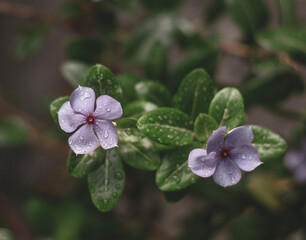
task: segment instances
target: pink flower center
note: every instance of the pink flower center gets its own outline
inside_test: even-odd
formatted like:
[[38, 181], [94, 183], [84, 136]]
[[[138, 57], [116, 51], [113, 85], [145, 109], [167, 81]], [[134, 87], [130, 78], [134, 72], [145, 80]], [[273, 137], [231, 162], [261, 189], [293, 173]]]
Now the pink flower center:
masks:
[[96, 116], [90, 115], [89, 114], [86, 118], [86, 122], [89, 124], [94, 124], [96, 120], [95, 117]]
[[223, 149], [220, 151], [220, 154], [221, 158], [227, 159], [225, 158], [229, 157], [229, 150], [227, 149]]

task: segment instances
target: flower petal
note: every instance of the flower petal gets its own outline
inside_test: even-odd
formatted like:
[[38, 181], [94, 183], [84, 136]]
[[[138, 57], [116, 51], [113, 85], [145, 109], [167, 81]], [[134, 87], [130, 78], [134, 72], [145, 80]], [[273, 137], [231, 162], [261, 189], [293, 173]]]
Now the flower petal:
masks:
[[222, 147], [223, 149], [224, 143], [224, 136], [226, 131], [226, 127], [224, 126], [214, 131], [213, 132], [209, 138], [207, 142], [207, 152], [208, 154], [211, 152], [218, 152]]
[[305, 160], [303, 155], [302, 152], [296, 151], [288, 151], [284, 158], [284, 162], [286, 167], [292, 171], [295, 171], [301, 165], [302, 165]]
[[262, 164], [261, 160], [260, 160], [258, 152], [256, 148], [250, 144], [246, 144], [236, 148], [232, 149], [230, 152], [230, 157], [238, 166], [241, 170], [248, 172], [253, 170], [257, 167]]
[[81, 87], [82, 86], [79, 87], [73, 91], [72, 95], [71, 93], [70, 102], [71, 106], [75, 112], [81, 113], [85, 115], [92, 114], [94, 110], [95, 99], [95, 95], [94, 91], [90, 88], [86, 87]]
[[68, 133], [73, 132], [77, 127], [86, 122], [85, 116], [81, 114], [77, 113], [75, 113], [73, 109], [72, 109], [69, 101], [66, 101], [61, 107], [58, 113], [58, 118], [61, 129]]
[[95, 150], [98, 145], [98, 141], [96, 136], [94, 133], [92, 125], [85, 124], [79, 129], [70, 137], [68, 141], [71, 148], [76, 154], [84, 154], [89, 153]]
[[103, 95], [99, 97], [98, 97], [96, 101], [96, 109], [94, 113], [94, 114], [98, 119], [107, 120], [113, 120], [117, 119], [121, 117], [123, 112], [120, 102], [119, 102], [113, 98], [107, 95]]
[[303, 162], [299, 167], [295, 169], [293, 173], [295, 181], [299, 183], [306, 183], [306, 164]]
[[217, 153], [213, 152], [212, 152], [208, 155], [206, 155], [206, 150], [204, 149], [195, 149], [190, 152], [188, 159], [188, 165], [192, 172], [201, 177], [207, 178], [213, 175], [216, 169], [216, 167], [219, 161], [220, 160], [215, 157]]
[[230, 159], [226, 159], [219, 162], [219, 164], [218, 164], [215, 172], [213, 175], [213, 180], [218, 184], [224, 187], [226, 187], [231, 186], [236, 184], [240, 181], [241, 177], [241, 172], [237, 165], [231, 160]]
[[230, 130], [225, 139], [225, 146], [231, 148], [238, 147], [242, 145], [251, 143], [254, 139], [254, 136], [252, 130], [250, 126], [241, 126]]
[[97, 120], [96, 125], [95, 123], [94, 128], [100, 142], [101, 147], [104, 149], [108, 149], [119, 146], [118, 145], [118, 137], [117, 132], [115, 127], [111, 121], [103, 120]]

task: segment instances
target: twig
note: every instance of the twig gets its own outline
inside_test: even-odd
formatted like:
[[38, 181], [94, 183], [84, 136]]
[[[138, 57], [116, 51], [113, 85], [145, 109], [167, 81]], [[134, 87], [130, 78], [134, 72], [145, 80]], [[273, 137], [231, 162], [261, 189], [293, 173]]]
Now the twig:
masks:
[[11, 15], [16, 17], [23, 18], [31, 20], [35, 20], [46, 21], [54, 23], [62, 23], [66, 21], [59, 16], [53, 16], [49, 14], [43, 12], [34, 8], [18, 4], [5, 1], [0, 1], [0, 14], [2, 14]]
[[14, 239], [19, 240], [30, 240], [34, 239], [34, 237], [31, 231], [24, 220], [22, 216], [13, 203], [4, 193], [0, 192], [0, 211], [3, 218], [8, 227], [12, 232], [14, 236]]
[[302, 64], [293, 59], [287, 54], [282, 52], [283, 53], [276, 53], [262, 49], [256, 49], [244, 44], [230, 41], [222, 41], [219, 46], [221, 51], [227, 54], [228, 54], [243, 58], [262, 58], [270, 56], [274, 56], [278, 58], [279, 61], [284, 63], [288, 65], [294, 69], [297, 72], [304, 75], [306, 74], [306, 67]]

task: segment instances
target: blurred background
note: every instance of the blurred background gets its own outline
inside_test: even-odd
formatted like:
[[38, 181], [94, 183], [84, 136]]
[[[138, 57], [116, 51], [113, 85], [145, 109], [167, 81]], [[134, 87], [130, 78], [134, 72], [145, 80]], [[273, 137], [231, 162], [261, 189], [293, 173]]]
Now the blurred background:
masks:
[[[90, 65], [100, 63], [108, 67], [118, 76], [129, 73], [150, 79], [157, 79], [163, 83], [175, 94], [179, 82], [188, 72], [201, 66], [208, 71], [217, 87], [234, 86], [240, 90], [245, 100], [248, 124], [256, 124], [269, 128], [287, 139], [289, 151], [301, 151], [301, 142], [305, 135], [306, 94], [304, 87], [306, 80], [305, 62], [306, 58], [306, 2], [302, 0], [169, 0], [107, 0], [101, 1], [71, 0], [12, 0], [0, 1], [1, 51], [0, 62], [1, 70], [0, 95], [0, 239], [215, 239], [306, 239], [306, 201], [305, 187], [284, 164], [283, 158], [272, 160], [250, 175], [238, 186], [228, 189], [221, 188], [209, 180], [199, 181], [185, 191], [165, 196], [155, 185], [155, 174], [134, 169], [126, 165], [126, 186], [119, 204], [109, 213], [100, 213], [91, 202], [86, 180], [73, 178], [66, 169], [66, 161], [68, 154], [67, 137], [53, 121], [49, 111], [49, 105], [55, 98], [70, 94], [82, 80]], [[301, 158], [306, 161], [305, 153]]]

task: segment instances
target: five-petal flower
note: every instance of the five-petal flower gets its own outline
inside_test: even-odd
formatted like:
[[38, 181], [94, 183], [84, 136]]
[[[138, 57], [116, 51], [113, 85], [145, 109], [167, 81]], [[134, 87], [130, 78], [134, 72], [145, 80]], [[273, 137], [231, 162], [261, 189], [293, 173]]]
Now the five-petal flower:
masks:
[[207, 149], [195, 149], [190, 152], [188, 160], [188, 165], [192, 172], [199, 176], [206, 178], [212, 176], [214, 181], [218, 184], [224, 187], [235, 185], [241, 180], [241, 170], [248, 172], [253, 170], [261, 164], [258, 152], [256, 148], [250, 144], [253, 141], [254, 137], [252, 130], [250, 126], [241, 126], [231, 130], [225, 138], [226, 128], [227, 127], [223, 126], [213, 132], [209, 138], [207, 144]]
[[121, 117], [123, 112], [121, 105], [117, 100], [107, 95], [99, 96], [96, 100], [96, 110], [95, 107], [95, 94], [92, 88], [85, 87], [78, 87], [71, 95], [70, 100], [64, 103], [61, 107], [58, 113], [59, 122], [61, 129], [68, 133], [75, 131], [80, 125], [80, 128], [69, 138], [68, 142], [72, 150], [77, 154], [85, 154], [94, 151], [100, 142], [101, 147], [104, 149], [109, 149], [117, 146], [118, 142], [118, 138], [116, 129], [112, 121]]

